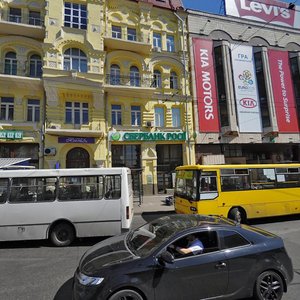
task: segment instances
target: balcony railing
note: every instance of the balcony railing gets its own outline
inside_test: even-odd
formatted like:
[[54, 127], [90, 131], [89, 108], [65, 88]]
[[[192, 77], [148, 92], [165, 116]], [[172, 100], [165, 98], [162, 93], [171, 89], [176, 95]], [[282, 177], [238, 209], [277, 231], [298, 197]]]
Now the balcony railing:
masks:
[[131, 76], [117, 75], [107, 74], [106, 77], [106, 84], [111, 85], [119, 86], [138, 87], [145, 87], [149, 88], [151, 87], [155, 87], [155, 83], [153, 79], [154, 78], [145, 78], [138, 76], [140, 77], [134, 76], [136, 77]]
[[[20, 15], [7, 14], [7, 16], [2, 16], [2, 20], [4, 21], [21, 24], [26, 24], [36, 26], [43, 26], [44, 24], [42, 18], [30, 16], [29, 14], [22, 14], [22, 16]], [[1, 17], [0, 20], [1, 22]]]

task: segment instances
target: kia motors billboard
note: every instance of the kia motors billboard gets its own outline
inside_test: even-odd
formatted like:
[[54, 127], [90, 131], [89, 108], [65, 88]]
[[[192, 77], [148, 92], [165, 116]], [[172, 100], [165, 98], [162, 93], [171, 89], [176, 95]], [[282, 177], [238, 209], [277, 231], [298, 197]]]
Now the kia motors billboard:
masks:
[[193, 38], [194, 58], [195, 71], [196, 91], [198, 108], [199, 128], [199, 132], [220, 132], [219, 118], [217, 98], [216, 85], [215, 75], [214, 71], [213, 46], [213, 41], [197, 38]]
[[251, 0], [253, 1], [245, 0], [225, 0], [226, 14], [227, 15], [243, 18], [256, 21], [273, 24], [294, 28], [300, 28], [300, 6], [294, 6], [293, 8], [289, 8], [289, 3], [272, 0]]

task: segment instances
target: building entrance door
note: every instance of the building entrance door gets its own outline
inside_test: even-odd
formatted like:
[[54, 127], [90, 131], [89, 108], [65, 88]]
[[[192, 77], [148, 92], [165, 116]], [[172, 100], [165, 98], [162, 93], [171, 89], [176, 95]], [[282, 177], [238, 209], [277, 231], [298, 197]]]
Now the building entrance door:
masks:
[[89, 168], [90, 166], [90, 156], [88, 152], [84, 149], [79, 147], [77, 147], [72, 149], [67, 153], [66, 162], [66, 168]]
[[166, 189], [170, 189], [174, 188], [173, 180], [173, 176], [176, 167], [183, 164], [182, 151], [182, 145], [181, 144], [177, 145], [156, 145], [157, 159], [157, 185], [158, 193], [165, 193]]

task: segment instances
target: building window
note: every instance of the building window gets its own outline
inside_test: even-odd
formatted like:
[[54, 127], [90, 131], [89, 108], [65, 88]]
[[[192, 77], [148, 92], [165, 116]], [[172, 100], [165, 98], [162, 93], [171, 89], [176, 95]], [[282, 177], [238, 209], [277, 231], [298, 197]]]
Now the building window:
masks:
[[39, 122], [40, 120], [40, 100], [30, 99], [28, 99], [27, 112], [27, 121], [32, 122]]
[[133, 86], [140, 86], [140, 82], [139, 69], [137, 67], [133, 66], [130, 69], [130, 85]]
[[141, 110], [140, 106], [131, 106], [131, 125], [134, 126], [140, 126], [141, 124]]
[[177, 72], [172, 71], [170, 75], [170, 88], [173, 89], [178, 89], [178, 77], [176, 73]]
[[170, 52], [175, 52], [175, 47], [174, 36], [170, 35], [167, 35], [167, 51]]
[[120, 85], [120, 67], [118, 65], [114, 64], [112, 66], [111, 64], [110, 71], [110, 84], [113, 85]]
[[76, 70], [80, 72], [87, 72], [87, 58], [85, 54], [82, 50], [75, 48], [68, 48], [64, 53], [64, 70]]
[[257, 83], [260, 106], [261, 113], [262, 123], [263, 128], [271, 126], [270, 115], [268, 105], [266, 88], [265, 83], [265, 78], [263, 70], [262, 52], [260, 51], [259, 51], [255, 53], [254, 54], [255, 69], [256, 71]]
[[121, 39], [122, 38], [121, 27], [119, 26], [112, 25], [112, 37], [115, 38]]
[[29, 24], [32, 25], [37, 26], [41, 26], [41, 19], [40, 12], [36, 11], [29, 11]]
[[5, 56], [5, 66], [4, 73], [10, 75], [17, 75], [17, 64], [16, 53], [12, 52], [8, 52]]
[[13, 121], [14, 113], [14, 98], [10, 97], [1, 97], [1, 109], [0, 120]]
[[88, 124], [89, 120], [88, 103], [76, 102], [66, 102], [65, 107], [65, 122], [68, 124]]
[[297, 56], [293, 57], [290, 57], [290, 62], [292, 78], [296, 100], [296, 104], [298, 117], [298, 123], [300, 126], [300, 75]]
[[22, 12], [20, 8], [9, 8], [9, 20], [10, 22], [21, 23], [22, 17]]
[[131, 41], [135, 41], [137, 40], [136, 33], [136, 29], [134, 28], [127, 28], [127, 39]]
[[65, 2], [64, 9], [64, 26], [73, 28], [86, 29], [87, 29], [87, 6], [83, 4], [79, 4], [75, 3]]
[[30, 58], [30, 77], [42, 77], [42, 61], [40, 56], [38, 55], [32, 55]]
[[161, 48], [162, 42], [161, 34], [159, 33], [154, 32], [153, 35], [153, 47], [156, 47]]
[[177, 128], [181, 126], [181, 117], [180, 108], [172, 108], [172, 125], [173, 127], [177, 127]]
[[160, 107], [156, 107], [155, 110], [155, 127], [164, 127], [164, 108]]
[[161, 76], [161, 72], [158, 70], [154, 70], [153, 79], [152, 86], [157, 88], [161, 88], [162, 86]]
[[229, 126], [229, 115], [227, 105], [227, 101], [225, 83], [225, 75], [223, 65], [222, 46], [219, 46], [214, 48], [215, 70], [216, 79], [217, 83], [218, 102], [218, 106], [220, 114], [220, 119], [221, 127], [228, 126]]
[[121, 105], [113, 105], [111, 106], [111, 110], [112, 116], [111, 114], [112, 121], [112, 125], [122, 125], [122, 116]]

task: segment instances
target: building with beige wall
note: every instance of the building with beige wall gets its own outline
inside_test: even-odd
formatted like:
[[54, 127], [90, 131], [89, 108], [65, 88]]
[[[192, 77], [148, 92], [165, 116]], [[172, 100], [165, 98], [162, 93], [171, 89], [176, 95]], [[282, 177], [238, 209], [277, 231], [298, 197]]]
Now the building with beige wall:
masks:
[[[10, 129], [23, 131], [23, 139], [6, 140], [1, 139], [0, 147], [10, 144], [30, 143], [36, 145], [36, 164], [43, 168], [96, 167], [127, 166], [132, 169], [136, 189], [140, 185], [146, 194], [162, 192], [173, 186], [173, 173], [176, 166], [194, 162], [193, 122], [188, 69], [189, 59], [185, 21], [187, 16], [180, 0], [164, 1], [130, 1], [126, 0], [94, 1], [37, 1], [33, 4], [29, 1], [7, 1], [0, 1], [1, 9], [0, 32], [2, 61], [7, 57], [7, 68], [3, 65], [0, 79], [1, 89], [1, 110], [5, 108], [9, 114], [10, 98], [14, 98], [14, 117], [1, 113], [2, 118], [8, 119], [1, 125], [4, 131]], [[38, 78], [32, 78], [24, 71], [29, 56], [38, 53], [43, 66]], [[39, 121], [29, 122], [26, 108], [31, 105], [37, 114], [36, 102], [28, 102], [28, 99], [39, 100]], [[14, 57], [10, 57], [12, 49], [17, 53], [17, 74], [8, 73], [9, 62], [14, 69]], [[33, 12], [40, 11], [40, 23], [30, 24], [29, 15], [36, 17]], [[11, 35], [18, 31], [18, 39]]]
[[[300, 106], [299, 89], [300, 75], [299, 68], [300, 38], [299, 29], [271, 23], [231, 16], [215, 15], [193, 10], [188, 10], [189, 41], [191, 50], [191, 63], [194, 111], [196, 138], [195, 154], [197, 163], [265, 163], [300, 162]], [[214, 118], [210, 118], [205, 115], [214, 109]], [[258, 94], [247, 96], [250, 90]], [[286, 13], [293, 12], [290, 8], [286, 8]], [[240, 2], [227, 1], [236, 4]], [[277, 21], [275, 16], [272, 20]]]

